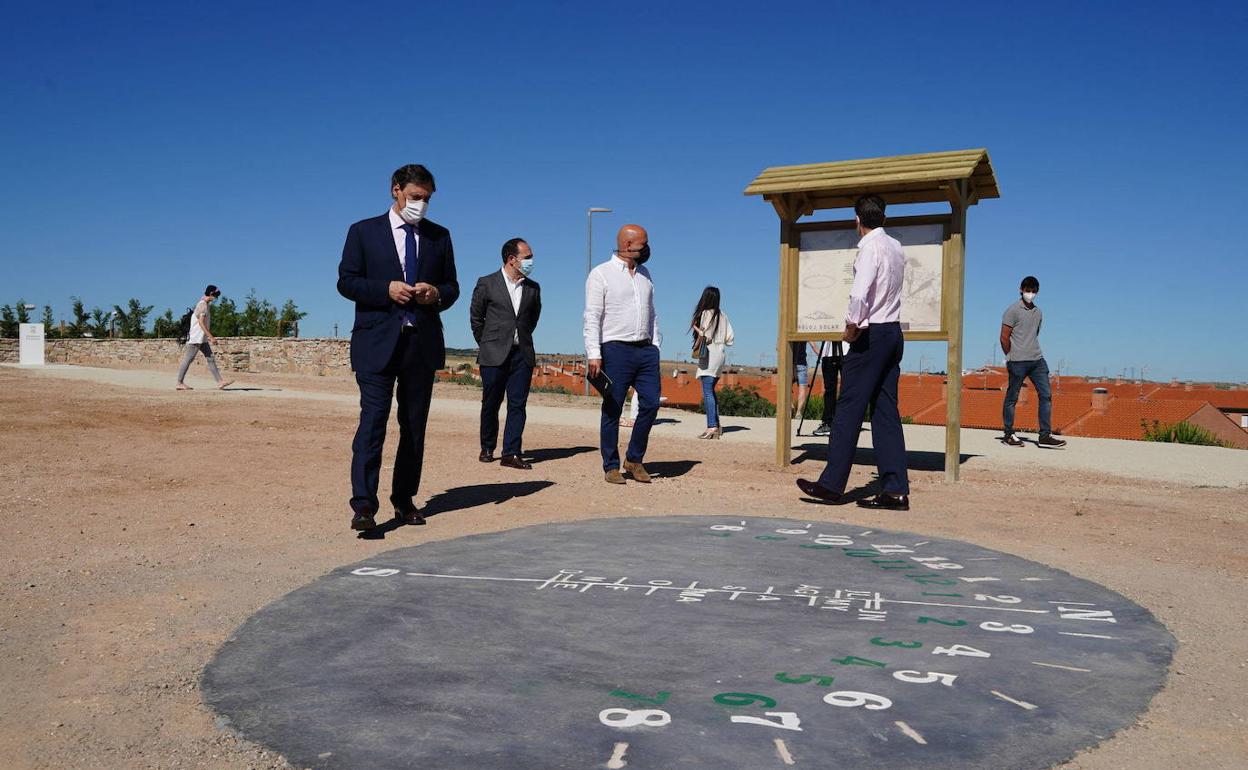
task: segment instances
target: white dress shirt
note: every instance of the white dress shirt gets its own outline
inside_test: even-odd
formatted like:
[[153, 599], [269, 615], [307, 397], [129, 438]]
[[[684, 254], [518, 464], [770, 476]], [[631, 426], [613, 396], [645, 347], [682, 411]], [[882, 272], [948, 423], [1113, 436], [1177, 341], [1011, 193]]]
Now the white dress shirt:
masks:
[[[514, 312], [518, 320], [520, 304], [522, 297], [522, 288], [525, 279], [523, 275], [518, 281], [512, 281], [505, 268], [500, 270], [505, 282], [506, 287], [510, 296]], [[513, 337], [513, 344], [519, 344], [518, 325]]]
[[[392, 207], [388, 211], [390, 222], [401, 269], [406, 283], [406, 232], [404, 228], [406, 224]], [[419, 253], [419, 242], [420, 238], [418, 228], [413, 227], [413, 234], [416, 244], [417, 258]], [[405, 317], [403, 326], [413, 326], [412, 322]]]
[[653, 298], [653, 284], [647, 268], [642, 265], [631, 271], [624, 260], [614, 253], [610, 260], [594, 268], [587, 279], [583, 330], [586, 350], [588, 359], [602, 359], [601, 346], [604, 342], [618, 341], [634, 342], [649, 338], [656, 347], [661, 344]]
[[905, 257], [901, 244], [880, 227], [872, 230], [860, 239], [854, 265], [854, 276], [845, 323], [865, 329], [872, 324], [895, 322], [900, 321], [901, 293], [904, 277]]

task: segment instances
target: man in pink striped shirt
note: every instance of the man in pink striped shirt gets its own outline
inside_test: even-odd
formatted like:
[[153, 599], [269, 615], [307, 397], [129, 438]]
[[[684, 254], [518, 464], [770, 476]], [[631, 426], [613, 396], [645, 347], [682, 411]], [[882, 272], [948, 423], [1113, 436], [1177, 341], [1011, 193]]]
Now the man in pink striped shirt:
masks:
[[803, 494], [830, 502], [839, 502], [848, 480], [866, 407], [871, 406], [872, 439], [882, 491], [873, 498], [858, 500], [858, 506], [876, 509], [909, 510], [905, 441], [897, 401], [900, 367], [904, 346], [900, 316], [905, 257], [900, 243], [883, 229], [885, 202], [877, 196], [867, 194], [855, 202], [856, 225], [860, 236], [844, 336], [850, 347], [843, 361], [842, 382], [829, 442], [828, 463], [817, 481], [796, 480]]

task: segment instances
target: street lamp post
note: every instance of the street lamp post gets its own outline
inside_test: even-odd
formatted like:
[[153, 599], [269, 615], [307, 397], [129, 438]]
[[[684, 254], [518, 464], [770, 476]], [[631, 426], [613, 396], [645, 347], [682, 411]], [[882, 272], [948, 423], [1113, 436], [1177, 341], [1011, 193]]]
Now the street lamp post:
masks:
[[[591, 207], [587, 209], [587, 260], [586, 279], [588, 280], [589, 274], [592, 270], [593, 264], [592, 218], [595, 213], [611, 213], [612, 209], [600, 207]], [[586, 351], [585, 362], [585, 372], [584, 395], [589, 396], [588, 368], [589, 364], [588, 355]]]

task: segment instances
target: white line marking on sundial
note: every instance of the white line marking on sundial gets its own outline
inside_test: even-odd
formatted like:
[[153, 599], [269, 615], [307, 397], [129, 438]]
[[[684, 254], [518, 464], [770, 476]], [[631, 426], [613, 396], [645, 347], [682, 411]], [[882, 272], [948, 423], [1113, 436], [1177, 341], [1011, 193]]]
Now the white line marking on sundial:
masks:
[[958, 608], [1018, 612], [1036, 614], [1050, 614], [1048, 610], [1018, 608], [984, 605], [968, 605], [949, 603], [925, 602], [908, 600], [892, 599], [881, 597], [880, 602], [886, 602], [924, 606]]
[[960, 580], [971, 583], [978, 582], [998, 582], [1001, 580], [996, 577], [961, 577]]
[[812, 527], [812, 523], [807, 523], [809, 524], [804, 525], [804, 528], [809, 529]]
[[1051, 581], [1051, 578], [1031, 577], [1020, 578], [1021, 581], [1028, 582], [1040, 582]]
[[787, 765], [795, 765], [795, 762], [784, 741], [779, 738], [774, 738], [774, 743], [778, 754], [783, 763]]
[[624, 758], [626, 752], [629, 744], [626, 742], [615, 742], [613, 753], [606, 766], [611, 770], [619, 770], [627, 765], [627, 761]]
[[991, 694], [1003, 700], [1014, 704], [1021, 707], [1026, 710], [1034, 710], [1039, 708], [1034, 704], [1012, 698], [996, 690], [991, 690]]
[[971, 561], [992, 560], [996, 560], [1000, 557], [978, 557], [976, 558], [966, 559], [966, 561]]
[[747, 522], [743, 520], [740, 523], [741, 526], [746, 526], [747, 524]]
[[901, 731], [905, 735], [921, 745], [927, 745], [927, 742], [921, 734], [916, 731], [906, 723], [902, 721], [896, 721], [895, 724]]
[[1032, 664], [1038, 666], [1066, 670], [1075, 672], [1090, 673], [1091, 669], [1080, 668], [1056, 664], [1037, 662], [1033, 661]]
[[859, 536], [866, 536], [874, 533], [874, 531], [873, 530], [870, 530], [859, 533]]
[[1071, 632], [1058, 632], [1059, 634], [1078, 637], [1082, 637], [1102, 639], [1112, 640], [1117, 638], [1112, 636], [1096, 634]]
[[1049, 601], [1048, 604], [1063, 605], [1092, 606], [1096, 606], [1095, 603], [1080, 602], [1060, 601]]
[[913, 547], [917, 547], [929, 544], [931, 542], [929, 541], [921, 541], [923, 542], [915, 543]]
[[466, 575], [450, 575], [430, 573], [409, 572], [405, 575], [428, 577], [458, 579], [485, 580], [517, 582], [529, 582], [542, 583], [547, 582], [547, 579], [531, 578], [520, 578], [498, 577]]

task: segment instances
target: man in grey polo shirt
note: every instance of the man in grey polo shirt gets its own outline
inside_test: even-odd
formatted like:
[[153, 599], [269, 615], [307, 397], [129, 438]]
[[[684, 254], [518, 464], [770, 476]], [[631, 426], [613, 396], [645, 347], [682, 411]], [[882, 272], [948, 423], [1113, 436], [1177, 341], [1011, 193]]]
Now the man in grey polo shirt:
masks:
[[1026, 276], [1020, 284], [1020, 300], [1008, 307], [1003, 315], [1000, 333], [1000, 344], [1007, 358], [1008, 386], [1003, 406], [1004, 443], [1013, 446], [1022, 446], [1023, 442], [1014, 434], [1015, 409], [1024, 379], [1030, 378], [1039, 400], [1039, 446], [1062, 447], [1066, 442], [1051, 435], [1051, 416], [1052, 406], [1048, 367], [1043, 357], [1038, 340], [1043, 318], [1042, 310], [1033, 303], [1040, 286], [1035, 276]]

